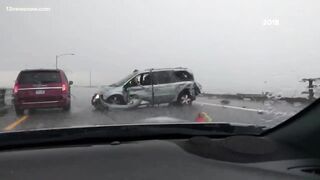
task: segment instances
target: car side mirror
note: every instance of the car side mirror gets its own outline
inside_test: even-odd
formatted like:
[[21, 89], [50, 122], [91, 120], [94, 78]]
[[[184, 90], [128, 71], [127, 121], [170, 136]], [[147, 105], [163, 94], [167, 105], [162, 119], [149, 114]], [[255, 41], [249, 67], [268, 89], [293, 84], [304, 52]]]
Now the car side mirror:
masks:
[[73, 81], [69, 81], [69, 85], [73, 85]]

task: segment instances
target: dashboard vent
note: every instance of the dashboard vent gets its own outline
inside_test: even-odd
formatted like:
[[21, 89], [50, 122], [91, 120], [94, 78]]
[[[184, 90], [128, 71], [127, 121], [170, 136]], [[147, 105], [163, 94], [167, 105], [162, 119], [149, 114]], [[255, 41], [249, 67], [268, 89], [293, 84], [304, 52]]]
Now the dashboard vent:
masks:
[[316, 165], [317, 166], [304, 166], [289, 168], [289, 170], [292, 170], [297, 173], [298, 172], [306, 174], [306, 173], [310, 175], [316, 176], [320, 176], [320, 166]]
[[320, 167], [311, 167], [309, 168], [305, 168], [301, 170], [302, 172], [309, 173], [320, 176]]

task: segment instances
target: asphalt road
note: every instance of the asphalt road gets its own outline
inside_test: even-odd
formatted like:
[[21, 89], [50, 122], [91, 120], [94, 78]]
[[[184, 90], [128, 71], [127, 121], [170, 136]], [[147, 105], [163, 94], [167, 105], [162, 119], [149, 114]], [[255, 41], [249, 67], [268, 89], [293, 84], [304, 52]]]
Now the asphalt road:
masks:
[[[64, 112], [59, 109], [38, 110], [31, 113], [26, 111], [26, 115], [19, 117], [16, 116], [13, 108], [11, 107], [4, 113], [0, 113], [0, 131], [13, 131], [39, 129], [54, 128], [87, 126], [100, 125], [123, 124], [150, 123], [158, 123], [195, 122], [198, 112], [206, 112], [212, 118], [214, 122], [227, 122], [253, 124], [271, 127], [284, 121], [305, 107], [303, 104], [290, 104], [283, 102], [277, 102], [271, 101], [263, 102], [259, 102], [240, 100], [230, 100], [230, 104], [226, 105], [221, 105], [221, 99], [217, 99], [204, 97], [198, 97], [192, 106], [188, 107], [178, 107], [165, 105], [153, 107], [145, 107], [127, 110], [122, 110], [96, 111], [91, 105], [90, 100], [96, 89], [92, 88], [86, 88], [74, 87], [72, 90], [72, 107], [70, 112]], [[165, 116], [172, 118], [161, 118]]]

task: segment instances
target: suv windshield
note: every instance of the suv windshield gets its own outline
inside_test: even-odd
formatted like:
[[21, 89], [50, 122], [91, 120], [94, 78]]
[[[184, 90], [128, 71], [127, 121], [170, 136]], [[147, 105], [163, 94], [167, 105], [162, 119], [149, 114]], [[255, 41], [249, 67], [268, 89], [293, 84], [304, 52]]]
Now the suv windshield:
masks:
[[320, 26], [317, 20], [320, 15], [320, 2], [307, 0], [290, 1], [216, 0], [169, 0], [99, 0], [85, 1], [67, 0], [63, 1], [19, 0], [3, 0], [0, 4], [0, 52], [1, 56], [0, 73], [0, 132], [33, 131], [41, 129], [52, 129], [103, 126], [157, 125], [164, 124], [174, 125], [187, 124], [196, 125], [225, 123], [233, 126], [237, 125], [270, 128], [277, 126], [307, 107], [320, 96]]
[[130, 78], [134, 77], [137, 73], [133, 72], [135, 73], [132, 73], [126, 76], [117, 82], [110, 85], [112, 86], [116, 86], [116, 87], [124, 85]]

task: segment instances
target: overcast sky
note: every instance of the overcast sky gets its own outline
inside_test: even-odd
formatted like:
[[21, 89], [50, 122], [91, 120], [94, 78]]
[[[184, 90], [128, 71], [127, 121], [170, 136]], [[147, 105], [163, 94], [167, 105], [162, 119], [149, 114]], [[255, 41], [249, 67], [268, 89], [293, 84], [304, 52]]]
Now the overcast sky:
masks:
[[[44, 1], [40, 0], [19, 1], [15, 0], [0, 0], [0, 86], [12, 86], [19, 70], [29, 68], [55, 68], [55, 55], [63, 53], [73, 53], [77, 55], [61, 57], [58, 64], [76, 84], [85, 85], [89, 84], [89, 72], [92, 71], [92, 78], [93, 84], [109, 84], [118, 80], [136, 69], [140, 69], [164, 67], [189, 67], [194, 73], [195, 77], [203, 86], [205, 91], [223, 93], [260, 93], [265, 90], [289, 96], [298, 96], [307, 84], [299, 82], [304, 77], [320, 77], [320, 1], [316, 0], [177, 0], [61, 0]], [[51, 8], [46, 12], [26, 12], [8, 11], [8, 7], [13, 8]], [[264, 20], [274, 20], [272, 24], [264, 24]]]

